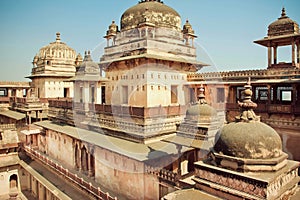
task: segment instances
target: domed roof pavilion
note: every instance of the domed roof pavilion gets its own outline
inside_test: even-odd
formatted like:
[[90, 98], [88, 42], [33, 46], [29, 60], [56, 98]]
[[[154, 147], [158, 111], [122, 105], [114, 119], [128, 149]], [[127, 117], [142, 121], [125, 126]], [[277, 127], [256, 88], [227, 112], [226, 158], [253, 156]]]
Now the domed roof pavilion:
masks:
[[[286, 14], [285, 8], [283, 8], [281, 15], [278, 19], [270, 24], [268, 28], [268, 35], [262, 39], [253, 42], [263, 46], [268, 47], [268, 68], [300, 68], [300, 38], [299, 25], [293, 20], [289, 18]], [[291, 63], [277, 62], [277, 53], [278, 47], [282, 46], [286, 46], [290, 44], [292, 48], [291, 55]], [[296, 51], [297, 53], [297, 59], [296, 56]]]

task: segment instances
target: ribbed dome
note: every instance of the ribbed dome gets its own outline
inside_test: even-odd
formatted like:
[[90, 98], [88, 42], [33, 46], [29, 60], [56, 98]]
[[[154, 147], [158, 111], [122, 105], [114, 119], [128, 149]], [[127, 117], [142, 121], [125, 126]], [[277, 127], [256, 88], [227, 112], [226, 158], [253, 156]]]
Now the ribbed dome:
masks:
[[41, 48], [38, 55], [39, 59], [49, 58], [58, 59], [74, 60], [75, 62], [76, 56], [76, 52], [75, 50], [71, 48], [60, 40], [60, 33], [57, 33], [56, 36], [56, 41], [51, 43], [50, 44], [46, 46]]
[[280, 137], [274, 129], [267, 125], [263, 123], [259, 122], [234, 122], [223, 126], [219, 131], [216, 136], [216, 140], [217, 142], [214, 147], [214, 150], [218, 153], [224, 154], [228, 156], [243, 158], [248, 159], [267, 159], [276, 158], [282, 155], [282, 145]]
[[283, 7], [281, 17], [277, 20], [269, 25], [268, 30], [268, 36], [277, 36], [291, 34], [299, 33], [299, 25], [294, 21], [287, 16], [286, 15], [285, 10]]
[[151, 23], [157, 26], [172, 28], [176, 30], [181, 31], [181, 19], [179, 14], [173, 9], [165, 5], [160, 1], [155, 1], [145, 0], [143, 1], [142, 1], [138, 4], [132, 7], [125, 11], [121, 18], [121, 30], [127, 30], [135, 28], [137, 28], [139, 24], [146, 22]]

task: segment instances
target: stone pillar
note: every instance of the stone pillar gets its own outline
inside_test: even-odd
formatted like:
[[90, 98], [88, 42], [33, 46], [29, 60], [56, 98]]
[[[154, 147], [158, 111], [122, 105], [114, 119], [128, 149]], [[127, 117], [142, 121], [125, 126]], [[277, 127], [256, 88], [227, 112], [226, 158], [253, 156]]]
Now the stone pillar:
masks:
[[88, 176], [91, 177], [92, 176], [92, 172], [91, 159], [92, 154], [89, 152], [87, 153], [88, 157], [88, 167], [87, 165], [88, 169]]
[[82, 149], [80, 147], [81, 146], [77, 146], [79, 147], [78, 153], [78, 165], [79, 169], [78, 167], [79, 172], [82, 172], [82, 151], [81, 153]]
[[229, 96], [230, 94], [230, 103], [236, 103], [236, 92], [234, 87], [230, 86], [228, 87], [230, 87], [229, 92], [230, 90]]
[[139, 32], [139, 38], [143, 37], [142, 36], [142, 29], [139, 28], [138, 30]]
[[28, 125], [28, 113], [26, 111], [25, 116], [25, 125]]
[[268, 105], [270, 105], [272, 103], [271, 98], [271, 94], [272, 90], [271, 89], [271, 85], [268, 84], [267, 86], [268, 90]]
[[39, 116], [39, 112], [40, 111], [36, 110], [36, 122], [38, 120]]
[[269, 43], [268, 50], [268, 67], [271, 67], [272, 65], [272, 49]]
[[11, 97], [12, 91], [10, 88], [8, 88], [8, 92], [7, 96], [10, 97]]
[[177, 174], [180, 179], [181, 176], [181, 152], [182, 146], [180, 145], [176, 145], [176, 147], [178, 151], [178, 165]]
[[294, 106], [292, 106], [294, 109], [297, 102], [297, 84], [292, 84], [293, 91], [292, 92], [292, 103], [290, 103]]
[[44, 120], [43, 119], [43, 111], [40, 111], [40, 121]]
[[28, 120], [30, 122], [28, 122], [30, 126], [31, 122], [31, 112], [30, 110], [28, 117], [29, 117]]
[[297, 45], [297, 59], [298, 67], [300, 67], [300, 40], [298, 40]]
[[153, 30], [153, 39], [154, 39], [156, 35], [155, 34], [155, 28], [151, 29]]
[[192, 38], [192, 47], [194, 47], [194, 38]]
[[296, 66], [295, 61], [295, 41], [296, 40], [292, 39], [292, 66]]
[[273, 57], [274, 61], [273, 60], [274, 64], [277, 64], [277, 46], [274, 46], [273, 49], [273, 55], [274, 53]]
[[277, 91], [278, 87], [276, 85], [274, 86], [273, 87], [273, 103], [278, 103], [277, 100], [278, 102], [277, 97]]

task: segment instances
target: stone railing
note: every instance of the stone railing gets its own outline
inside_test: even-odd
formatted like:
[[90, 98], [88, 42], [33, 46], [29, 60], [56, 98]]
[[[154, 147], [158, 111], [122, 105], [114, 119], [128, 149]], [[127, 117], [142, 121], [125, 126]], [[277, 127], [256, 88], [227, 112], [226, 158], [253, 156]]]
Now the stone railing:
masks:
[[177, 181], [178, 182], [179, 181], [179, 177], [177, 173], [163, 169], [155, 168], [150, 166], [146, 166], [145, 168], [145, 172], [149, 174], [152, 174], [158, 177], [163, 180], [173, 184], [175, 185]]
[[[273, 104], [258, 104], [258, 108], [254, 109], [255, 112], [264, 113], [283, 114], [300, 114], [300, 105], [291, 105]], [[226, 103], [226, 110], [231, 111], [239, 110], [238, 104], [236, 103]]]
[[94, 187], [92, 183], [85, 181], [82, 177], [81, 179], [78, 175], [71, 172], [67, 169], [51, 160], [47, 157], [27, 146], [24, 146], [24, 149], [26, 152], [28, 154], [33, 158], [37, 159], [44, 164], [48, 166], [57, 173], [64, 177], [67, 180], [78, 186], [79, 188], [88, 193], [92, 195], [93, 195], [94, 198], [102, 200], [117, 200], [117, 197], [113, 197], [108, 193], [103, 192], [100, 188], [101, 187]]
[[3, 86], [18, 87], [25, 88], [29, 88], [30, 86], [30, 82], [22, 82], [6, 81], [0, 81], [0, 85]]
[[300, 131], [300, 122], [298, 121], [287, 120], [273, 119], [262, 119], [263, 122], [271, 126], [271, 127], [286, 128], [298, 130]]
[[[88, 104], [87, 108], [91, 111], [96, 113], [99, 114], [110, 114], [116, 116], [130, 116], [135, 117], [146, 118], [164, 116], [177, 116], [184, 115], [188, 106], [182, 105], [159, 106], [146, 108], [142, 107], [124, 106], [116, 105], [94, 104]], [[84, 103], [78, 103], [68, 99], [57, 100], [51, 99], [52, 100], [48, 100], [49, 104], [49, 107], [68, 109], [72, 109], [80, 111], [84, 111], [85, 105]]]
[[16, 130], [17, 129], [17, 125], [15, 124], [0, 124], [0, 129], [5, 130]]
[[192, 73], [188, 75], [188, 80], [191, 81], [199, 81], [203, 80], [203, 81], [207, 80], [216, 79], [224, 79], [224, 80], [237, 78], [240, 79], [244, 77], [246, 78], [250, 77], [255, 78], [259, 78], [261, 79], [263, 77], [267, 78], [272, 77], [280, 77], [282, 76], [287, 77], [292, 77], [299, 76], [300, 74], [300, 69], [290, 69], [286, 70], [274, 69], [264, 69], [260, 70], [250, 70], [240, 71], [222, 72], [218, 72], [198, 73]]
[[0, 104], [3, 103], [9, 103], [10, 102], [10, 98], [8, 97], [0, 97]]

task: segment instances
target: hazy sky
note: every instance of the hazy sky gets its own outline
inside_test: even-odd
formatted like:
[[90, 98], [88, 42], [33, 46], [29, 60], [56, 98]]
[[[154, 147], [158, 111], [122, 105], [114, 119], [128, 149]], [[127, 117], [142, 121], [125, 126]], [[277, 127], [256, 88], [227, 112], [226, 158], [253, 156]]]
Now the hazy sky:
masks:
[[[0, 39], [0, 65], [1, 69], [0, 80], [24, 81], [26, 76], [30, 74], [32, 66], [32, 59], [38, 52], [40, 48], [54, 41], [56, 32], [60, 32], [62, 41], [83, 55], [85, 50], [94, 50], [93, 59], [98, 62], [101, 55], [101, 50], [106, 44], [103, 38], [109, 25], [113, 19], [119, 24], [122, 13], [128, 8], [136, 4], [139, 0], [50, 0], [46, 1], [40, 0], [0, 0], [0, 22], [1, 26]], [[173, 8], [181, 15], [183, 24], [188, 18], [199, 38], [197, 40], [198, 60], [216, 65], [218, 71], [256, 69], [266, 68], [266, 57], [267, 51], [264, 47], [254, 44], [253, 40], [260, 39], [267, 35], [267, 26], [280, 16], [283, 5], [289, 17], [300, 23], [300, 0], [251, 0], [247, 1], [237, 0], [164, 0], [165, 4]], [[290, 61], [290, 48], [279, 48], [279, 61]]]

